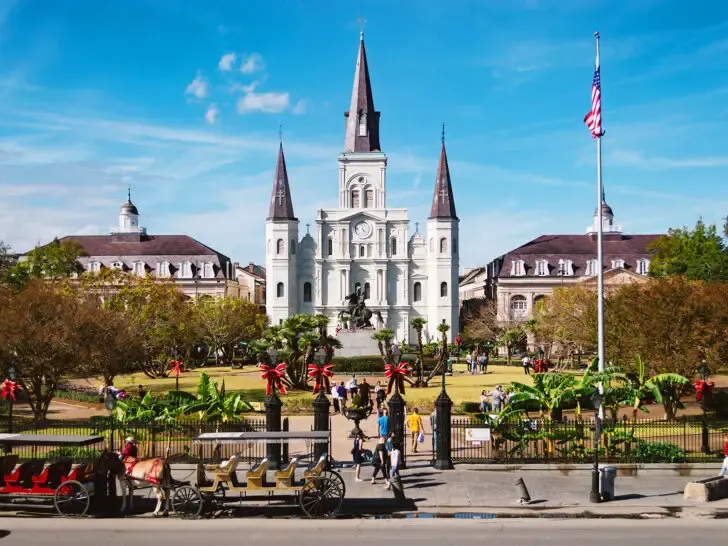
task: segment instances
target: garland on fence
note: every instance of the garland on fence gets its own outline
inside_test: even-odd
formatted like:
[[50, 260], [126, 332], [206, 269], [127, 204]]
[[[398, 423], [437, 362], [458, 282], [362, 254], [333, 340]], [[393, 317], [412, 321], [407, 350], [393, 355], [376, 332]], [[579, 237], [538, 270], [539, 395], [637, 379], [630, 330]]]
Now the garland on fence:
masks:
[[702, 402], [703, 398], [709, 396], [712, 392], [713, 388], [715, 385], [713, 381], [699, 380], [695, 380], [693, 384], [696, 391], [696, 402]]
[[313, 390], [313, 394], [317, 394], [322, 387], [325, 393], [330, 392], [330, 378], [334, 376], [333, 368], [334, 364], [331, 363], [320, 366], [315, 364], [308, 365], [308, 376], [314, 379], [315, 382]]
[[410, 371], [407, 367], [407, 362], [401, 362], [397, 365], [391, 364], [385, 364], [385, 377], [389, 377], [389, 382], [386, 390], [386, 394], [389, 395], [392, 389], [392, 387], [396, 385], [397, 390], [404, 395], [405, 390], [404, 381], [404, 377], [409, 375]]
[[266, 380], [266, 396], [271, 395], [276, 388], [281, 394], [287, 394], [287, 391], [282, 381], [285, 376], [287, 364], [286, 363], [282, 363], [275, 366], [269, 366], [265, 364], [260, 364], [260, 369], [262, 370], [261, 377], [262, 379]]
[[14, 403], [16, 400], [16, 395], [17, 391], [21, 390], [18, 384], [5, 378], [0, 388], [0, 397], [6, 400], [12, 400]]

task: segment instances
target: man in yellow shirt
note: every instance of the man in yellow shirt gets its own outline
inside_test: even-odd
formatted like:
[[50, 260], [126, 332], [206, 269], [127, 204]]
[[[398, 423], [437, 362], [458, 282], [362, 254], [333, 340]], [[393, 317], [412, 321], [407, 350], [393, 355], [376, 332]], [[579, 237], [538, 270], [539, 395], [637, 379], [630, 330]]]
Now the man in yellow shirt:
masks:
[[407, 423], [410, 430], [412, 439], [413, 453], [417, 453], [418, 441], [418, 437], [420, 432], [424, 433], [424, 428], [421, 416], [419, 414], [417, 408], [413, 408], [413, 413], [407, 417]]

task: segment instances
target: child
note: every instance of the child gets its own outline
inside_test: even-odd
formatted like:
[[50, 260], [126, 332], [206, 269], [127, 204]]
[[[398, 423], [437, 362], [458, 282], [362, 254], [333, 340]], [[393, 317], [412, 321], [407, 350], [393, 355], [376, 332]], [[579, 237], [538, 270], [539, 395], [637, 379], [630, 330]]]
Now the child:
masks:
[[398, 443], [392, 443], [392, 449], [390, 453], [390, 464], [391, 468], [390, 473], [390, 481], [385, 485], [385, 489], [391, 489], [391, 482], [395, 476], [399, 477], [399, 467], [401, 456], [401, 454]]

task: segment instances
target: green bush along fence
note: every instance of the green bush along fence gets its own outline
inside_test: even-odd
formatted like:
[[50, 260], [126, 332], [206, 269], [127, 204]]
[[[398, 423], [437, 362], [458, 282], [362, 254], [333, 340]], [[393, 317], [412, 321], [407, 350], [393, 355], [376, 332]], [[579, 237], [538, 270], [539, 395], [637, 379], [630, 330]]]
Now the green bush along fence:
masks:
[[[452, 458], [454, 462], [483, 463], [588, 463], [593, 460], [594, 448], [594, 421], [551, 422], [538, 419], [524, 419], [515, 421], [487, 424], [481, 417], [453, 417], [452, 426]], [[679, 463], [720, 461], [723, 456], [723, 436], [728, 429], [728, 422], [707, 424], [705, 435], [701, 421], [655, 421], [641, 420], [634, 423], [627, 421], [603, 422], [599, 448], [600, 461], [618, 463]]]

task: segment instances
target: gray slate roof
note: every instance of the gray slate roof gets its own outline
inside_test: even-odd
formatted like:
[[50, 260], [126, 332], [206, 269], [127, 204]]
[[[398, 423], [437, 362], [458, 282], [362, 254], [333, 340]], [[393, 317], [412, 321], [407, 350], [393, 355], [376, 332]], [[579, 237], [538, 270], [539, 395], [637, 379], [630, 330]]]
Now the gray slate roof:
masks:
[[[375, 110], [367, 60], [365, 46], [362, 33], [359, 48], [354, 79], [354, 84], [350, 109], [345, 115], [346, 120], [345, 152], [363, 152], [382, 151], [379, 139], [379, 125], [380, 113]], [[365, 135], [359, 136], [359, 120], [361, 115], [366, 115], [366, 122], [367, 130]]]
[[455, 204], [450, 174], [445, 145], [443, 140], [441, 151], [431, 211], [430, 218], [442, 218], [457, 219]]
[[268, 216], [268, 220], [296, 220], [293, 209], [290, 189], [282, 142], [279, 147], [279, 151]]

